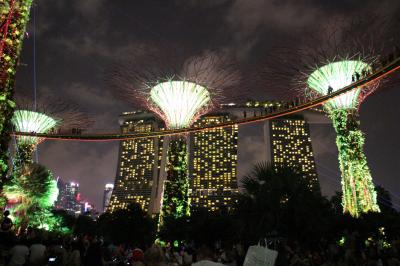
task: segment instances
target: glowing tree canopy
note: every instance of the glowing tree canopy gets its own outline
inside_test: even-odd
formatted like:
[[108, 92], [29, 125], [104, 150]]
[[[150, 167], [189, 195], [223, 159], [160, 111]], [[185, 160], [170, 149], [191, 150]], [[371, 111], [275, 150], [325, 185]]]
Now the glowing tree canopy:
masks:
[[[393, 32], [391, 27], [384, 28], [381, 20], [358, 20], [350, 17], [345, 19], [332, 16], [331, 21], [309, 33], [305, 32], [304, 38], [296, 38], [297, 46], [277, 46], [277, 50], [271, 51], [264, 73], [270, 86], [277, 89], [277, 93], [285, 93], [291, 97], [298, 96], [308, 98], [312, 100], [323, 95], [333, 93], [364, 78], [373, 72], [372, 66], [380, 61], [379, 57], [388, 53], [392, 48], [386, 46], [386, 40], [393, 38]], [[342, 182], [342, 199], [343, 211], [355, 217], [359, 217], [363, 213], [379, 211], [375, 190], [371, 175], [363, 149], [365, 141], [365, 136], [359, 128], [358, 115], [358, 110], [363, 100], [378, 88], [380, 81], [371, 81], [366, 84], [329, 100], [324, 105], [324, 109], [331, 119], [336, 132], [336, 142], [338, 149]], [[287, 87], [292, 89], [296, 96], [288, 94]]]
[[160, 83], [152, 88], [150, 94], [151, 101], [159, 108], [154, 108], [157, 113], [162, 117], [163, 117], [169, 128], [181, 128], [190, 126], [196, 116], [210, 101], [210, 94], [206, 88], [195, 83], [187, 81], [168, 80], [168, 81]]
[[[21, 132], [29, 132], [42, 133], [46, 133], [55, 128], [61, 121], [55, 119], [45, 114], [37, 112], [26, 110], [16, 110], [13, 115], [12, 122], [14, 126], [16, 131]], [[20, 136], [16, 138], [19, 144], [36, 146], [41, 140], [40, 138], [27, 136]]]
[[[79, 129], [80, 131], [90, 126], [92, 122], [87, 115], [79, 111], [77, 107], [56, 98], [43, 95], [38, 95], [35, 103], [31, 99], [21, 95], [17, 95], [16, 99], [17, 105], [11, 121], [15, 132], [38, 133], [49, 133], [57, 131]], [[23, 164], [32, 163], [32, 152], [36, 149], [37, 145], [44, 141], [44, 138], [29, 136], [16, 136], [17, 144], [14, 161], [14, 171]]]
[[[311, 73], [307, 81], [308, 86], [323, 95], [328, 94], [329, 87], [334, 92], [347, 86], [354, 82], [356, 74], [361, 76], [363, 72], [364, 74], [373, 70], [368, 64], [358, 60], [342, 60], [344, 61], [333, 62], [319, 68]], [[325, 105], [326, 108], [331, 109], [348, 109], [357, 108], [361, 88], [353, 90], [331, 100]]]

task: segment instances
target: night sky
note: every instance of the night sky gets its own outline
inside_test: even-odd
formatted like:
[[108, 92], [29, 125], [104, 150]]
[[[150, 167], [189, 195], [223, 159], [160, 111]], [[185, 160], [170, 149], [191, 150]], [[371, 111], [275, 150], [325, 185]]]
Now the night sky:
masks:
[[[129, 1], [115, 0], [36, 0], [35, 4], [36, 40], [36, 64], [37, 92], [43, 95], [52, 95], [77, 104], [96, 121], [90, 132], [118, 132], [118, 114], [138, 108], [116, 97], [111, 84], [105, 78], [116, 64], [143, 51], [163, 52], [165, 47], [176, 47], [177, 54], [196, 55], [212, 50], [226, 53], [238, 62], [243, 79], [251, 85], [261, 67], [264, 57], [275, 44], [288, 38], [293, 39], [304, 30], [310, 30], [326, 25], [328, 18], [337, 17], [359, 16], [373, 12], [391, 21], [400, 10], [400, 0], [338, 0], [334, 1], [314, 0], [279, 1], [245, 0], [228, 1], [224, 0]], [[398, 172], [400, 161], [400, 143], [398, 139], [400, 128], [398, 122], [400, 88], [386, 86], [365, 101], [360, 110], [361, 128], [366, 134], [365, 150], [375, 183], [383, 186], [391, 192], [392, 200], [400, 208], [400, 182]], [[104, 184], [115, 180], [119, 142], [97, 143], [47, 141], [39, 146], [39, 161], [65, 180], [80, 182], [83, 197], [101, 208]], [[337, 149], [335, 143], [335, 134], [330, 124], [316, 124], [310, 128], [322, 192], [329, 196], [340, 188], [340, 177], [337, 160]], [[243, 176], [253, 164], [265, 158], [266, 148], [263, 144], [261, 123], [239, 127], [239, 175]], [[16, 90], [33, 97], [34, 57], [33, 13], [28, 29], [29, 38], [25, 40], [21, 62], [18, 72]], [[249, 89], [249, 98], [260, 99], [275, 99], [274, 90], [262, 83]]]

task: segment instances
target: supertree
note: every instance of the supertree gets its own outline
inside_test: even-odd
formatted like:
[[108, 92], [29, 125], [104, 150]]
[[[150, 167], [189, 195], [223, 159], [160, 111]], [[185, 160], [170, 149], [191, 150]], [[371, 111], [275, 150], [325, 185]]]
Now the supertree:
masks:
[[21, 52], [23, 40], [25, 36], [27, 23], [29, 19], [30, 9], [32, 4], [32, 0], [0, 0], [0, 32], [1, 36], [0, 51], [0, 138], [0, 172], [1, 178], [0, 189], [6, 179], [8, 169], [7, 165], [8, 159], [8, 146], [10, 139], [10, 133], [12, 126], [11, 120], [15, 106], [14, 97], [14, 88], [16, 69], [18, 65], [20, 52]]
[[[17, 106], [11, 121], [14, 127], [14, 132], [43, 133], [52, 133], [69, 130], [73, 130], [78, 133], [89, 127], [92, 123], [88, 115], [78, 110], [76, 106], [55, 98], [45, 97], [40, 96], [36, 102], [35, 102], [23, 97], [17, 97]], [[14, 166], [17, 168], [23, 164], [32, 163], [32, 155], [38, 144], [45, 140], [39, 137], [29, 136], [16, 136], [16, 146], [14, 160]]]
[[[388, 31], [384, 32], [383, 27], [386, 23], [365, 24], [364, 20], [341, 20], [333, 19], [326, 27], [322, 27], [321, 31], [308, 34], [300, 42], [296, 42], [297, 47], [287, 47], [281, 46], [269, 55], [268, 64], [262, 76], [268, 80], [270, 86], [277, 88], [291, 88], [297, 96], [302, 95], [310, 99], [320, 96], [329, 94], [349, 85], [373, 72], [374, 68], [378, 68], [381, 61], [380, 56], [388, 49], [383, 45]], [[358, 217], [361, 213], [374, 212], [379, 212], [379, 208], [372, 178], [363, 149], [366, 137], [359, 127], [358, 112], [360, 105], [364, 99], [378, 88], [379, 82], [375, 81], [334, 98], [324, 104], [323, 108], [331, 119], [337, 135], [336, 142], [339, 153], [339, 162], [342, 178], [342, 204], [344, 213], [348, 213], [354, 217]]]
[[[214, 53], [209, 53], [204, 55], [191, 58], [183, 62], [170, 65], [164, 61], [152, 57], [152, 64], [148, 66], [141, 64], [139, 68], [134, 66], [126, 67], [120, 69], [114, 73], [113, 80], [123, 97], [132, 100], [136, 104], [151, 110], [161, 118], [169, 129], [179, 129], [189, 127], [200, 116], [213, 108], [223, 99], [226, 92], [233, 89], [240, 81], [238, 73], [231, 62], [225, 57], [218, 56]], [[188, 177], [188, 157], [186, 135], [170, 136], [166, 170], [167, 174], [163, 192], [161, 213], [160, 217], [167, 217], [179, 218], [190, 214], [190, 203], [188, 197], [189, 182]]]

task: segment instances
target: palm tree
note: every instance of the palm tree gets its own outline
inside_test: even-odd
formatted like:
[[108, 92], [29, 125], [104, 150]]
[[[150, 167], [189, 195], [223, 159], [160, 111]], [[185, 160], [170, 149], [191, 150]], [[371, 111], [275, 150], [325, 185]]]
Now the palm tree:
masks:
[[243, 193], [239, 200], [237, 213], [242, 221], [242, 229], [243, 235], [248, 236], [247, 240], [253, 243], [273, 232], [277, 232], [280, 236], [291, 237], [298, 239], [310, 238], [310, 234], [318, 236], [328, 228], [321, 228], [331, 216], [331, 210], [329, 202], [318, 193], [312, 192], [308, 186], [308, 182], [300, 171], [287, 167], [274, 165], [264, 162], [255, 165], [252, 171], [242, 179]]
[[52, 206], [58, 195], [58, 191], [57, 184], [49, 170], [45, 167], [41, 165], [33, 163], [24, 165], [20, 170], [16, 172], [8, 184], [4, 185], [4, 193], [8, 199], [15, 203], [14, 210], [18, 215], [18, 222], [23, 230], [31, 222], [44, 226], [42, 221], [30, 221], [30, 219], [38, 218], [39, 220], [43, 220], [36, 214], [39, 212], [43, 212]]

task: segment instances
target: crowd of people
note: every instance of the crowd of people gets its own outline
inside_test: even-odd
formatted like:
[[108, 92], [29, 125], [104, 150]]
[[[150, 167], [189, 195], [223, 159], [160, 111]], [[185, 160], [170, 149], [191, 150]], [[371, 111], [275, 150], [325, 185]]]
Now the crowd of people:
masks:
[[117, 245], [103, 241], [101, 237], [90, 236], [88, 235], [80, 237], [66, 236], [55, 235], [46, 231], [30, 230], [25, 234], [17, 237], [12, 231], [6, 232], [1, 232], [0, 239], [0, 248], [1, 252], [0, 261], [0, 265], [19, 266], [27, 265], [31, 266], [48, 265], [60, 265], [73, 266], [86, 265], [90, 266], [105, 265], [134, 265], [138, 266], [151, 265], [157, 266], [168, 265], [238, 265], [236, 262], [241, 260], [244, 256], [243, 248], [239, 245], [233, 246], [229, 249], [216, 248], [209, 245], [202, 245], [195, 249], [190, 245], [179, 245], [175, 246], [154, 244], [148, 248], [131, 246], [126, 244], [121, 244]]
[[[107, 265], [165, 266], [169, 265], [178, 266], [192, 265], [196, 266], [213, 266], [224, 265], [237, 266], [241, 265], [250, 266], [249, 261], [246, 255], [246, 248], [241, 244], [228, 244], [221, 242], [197, 245], [193, 243], [182, 245], [160, 245], [156, 243], [148, 247], [137, 247], [126, 244], [117, 245], [103, 241], [101, 237], [85, 235], [80, 237], [55, 235], [46, 231], [29, 229], [26, 234], [17, 237], [12, 231], [2, 231], [0, 237], [0, 248], [1, 252], [0, 265], [20, 266], [27, 265], [35, 266], [44, 265], [62, 265], [73, 266], [86, 265], [90, 266]], [[343, 266], [358, 265], [395, 266], [400, 265], [400, 238], [386, 242], [384, 238], [373, 236], [365, 240], [357, 232], [344, 234], [342, 238], [336, 241], [330, 241], [323, 239], [316, 245], [311, 245], [283, 239], [267, 239], [266, 244], [269, 248], [277, 251], [278, 255], [275, 261], [275, 265], [290, 266]]]

